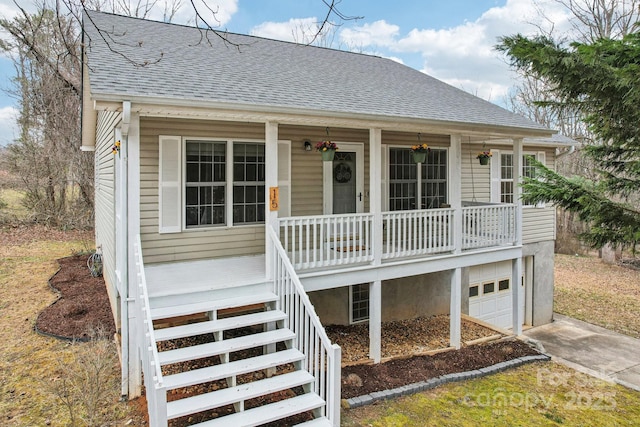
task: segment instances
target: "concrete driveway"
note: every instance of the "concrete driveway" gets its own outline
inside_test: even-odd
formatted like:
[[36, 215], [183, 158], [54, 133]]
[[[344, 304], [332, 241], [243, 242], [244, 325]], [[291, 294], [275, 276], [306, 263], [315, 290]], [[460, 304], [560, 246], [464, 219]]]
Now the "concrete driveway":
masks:
[[522, 334], [541, 343], [545, 352], [558, 361], [580, 371], [602, 378], [611, 380], [640, 392], [640, 340], [636, 339], [584, 322], [554, 313], [554, 322], [527, 330]]

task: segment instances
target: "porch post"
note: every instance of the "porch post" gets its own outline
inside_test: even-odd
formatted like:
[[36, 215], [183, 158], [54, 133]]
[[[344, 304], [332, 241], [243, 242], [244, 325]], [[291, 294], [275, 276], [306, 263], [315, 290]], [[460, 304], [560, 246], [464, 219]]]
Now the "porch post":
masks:
[[461, 135], [450, 135], [450, 145], [448, 165], [449, 195], [449, 204], [454, 210], [453, 236], [454, 242], [454, 253], [460, 253], [462, 249], [462, 183], [461, 179], [462, 165], [461, 142], [462, 138]]
[[[451, 135], [450, 139], [449, 162], [448, 166], [449, 174], [449, 203], [454, 210], [453, 232], [454, 254], [459, 254], [462, 250], [462, 220], [463, 216], [462, 211], [462, 183], [461, 179], [462, 165], [461, 143], [462, 139], [461, 135]], [[461, 268], [457, 267], [451, 271], [450, 288], [450, 346], [459, 349], [461, 344], [461, 311], [462, 299]]]
[[[516, 246], [522, 246], [522, 202], [521, 197], [522, 191], [521, 187], [522, 165], [522, 139], [514, 139], [513, 144], [513, 184], [514, 200], [516, 207], [515, 222]], [[512, 260], [512, 287], [512, 322], [514, 335], [520, 335], [522, 332], [522, 327], [520, 311], [521, 311], [522, 287], [520, 286], [522, 278], [522, 258], [519, 257]]]
[[[373, 255], [373, 265], [381, 265], [383, 237], [382, 228], [383, 224], [382, 219], [382, 182], [381, 178], [383, 165], [382, 162], [382, 142], [381, 129], [370, 128], [370, 146], [370, 181], [369, 190], [370, 212], [373, 216], [372, 233]], [[369, 331], [370, 345], [369, 356], [373, 359], [375, 363], [380, 363], [381, 359], [381, 324], [382, 320], [381, 311], [382, 300], [381, 295], [381, 280], [370, 283], [369, 302]]]
[[450, 282], [451, 287], [450, 310], [450, 346], [454, 347], [458, 350], [461, 346], [461, 288], [462, 290], [461, 281], [461, 268], [459, 267], [452, 270]]
[[381, 129], [376, 129], [372, 128], [370, 131], [370, 181], [369, 190], [370, 212], [373, 216], [372, 232], [373, 254], [373, 265], [380, 265], [382, 256], [382, 243], [383, 239], [382, 226], [382, 180], [381, 178], [383, 165], [382, 164]]
[[126, 214], [128, 250], [127, 275], [127, 318], [122, 321], [128, 321], [128, 378], [128, 395], [130, 399], [141, 395], [142, 385], [141, 356], [139, 350], [139, 336], [140, 332], [136, 326], [134, 292], [138, 291], [136, 284], [138, 283], [135, 266], [136, 258], [133, 242], [135, 242], [140, 231], [140, 147], [139, 114], [131, 112], [128, 131], [125, 138], [126, 152], [125, 157], [127, 172], [127, 210]]
[[266, 278], [270, 280], [274, 278], [272, 269], [273, 267], [273, 257], [272, 248], [269, 236], [269, 228], [272, 227], [278, 231], [278, 213], [277, 209], [271, 210], [271, 204], [276, 202], [273, 198], [272, 190], [277, 189], [278, 183], [278, 123], [272, 122], [266, 122], [265, 126], [265, 219], [265, 268]]
[[369, 290], [369, 334], [370, 342], [369, 357], [374, 360], [374, 363], [381, 363], [381, 282], [380, 280], [370, 283]]

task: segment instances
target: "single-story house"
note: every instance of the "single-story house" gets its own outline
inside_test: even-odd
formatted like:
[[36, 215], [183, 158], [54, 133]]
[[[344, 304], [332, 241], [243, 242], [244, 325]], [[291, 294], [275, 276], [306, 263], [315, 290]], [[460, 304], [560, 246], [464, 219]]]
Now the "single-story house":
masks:
[[[202, 425], [255, 425], [309, 410], [315, 416], [307, 425], [340, 425], [340, 348], [329, 340], [322, 325], [369, 322], [371, 360], [381, 361], [381, 322], [439, 314], [450, 315], [450, 347], [460, 348], [461, 315], [466, 314], [520, 335], [523, 325], [540, 325], [552, 320], [555, 213], [553, 206], [522, 204], [520, 178], [533, 174], [532, 158], [554, 168], [557, 148], [564, 143], [552, 130], [387, 58], [236, 34], [217, 35], [204, 29], [89, 11], [84, 17], [82, 149], [95, 152], [95, 236], [121, 344], [123, 396], [139, 396], [144, 382], [152, 426], [167, 426], [167, 420], [233, 403], [236, 412]], [[226, 378], [227, 388], [167, 403], [167, 391]], [[158, 352], [158, 342], [210, 333], [214, 342]], [[281, 390], [303, 390], [287, 400], [245, 409], [245, 401]], [[215, 357], [216, 365], [179, 373], [163, 374], [162, 366]], [[268, 373], [263, 379], [238, 385], [237, 376], [256, 371]], [[254, 358], [235, 360], [235, 352], [257, 347]], [[227, 331], [250, 326], [253, 335], [228, 337]], [[178, 321], [203, 312], [207, 317], [196, 324]], [[314, 147], [325, 140], [328, 150], [317, 153]], [[281, 374], [278, 368], [288, 363], [296, 367]]]

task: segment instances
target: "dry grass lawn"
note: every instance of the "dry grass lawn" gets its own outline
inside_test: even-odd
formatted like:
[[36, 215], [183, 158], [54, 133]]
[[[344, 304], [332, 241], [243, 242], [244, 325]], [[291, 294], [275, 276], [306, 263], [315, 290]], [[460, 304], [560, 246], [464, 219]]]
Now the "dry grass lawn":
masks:
[[616, 331], [640, 339], [640, 275], [640, 271], [629, 268], [605, 264], [596, 257], [560, 255], [555, 256], [555, 311], [561, 314], [572, 317]]
[[590, 377], [553, 362], [528, 365], [486, 377], [454, 384], [448, 384], [429, 391], [368, 406], [342, 411], [342, 427], [408, 427], [441, 426], [471, 427], [482, 426], [579, 426], [584, 427], [631, 426], [640, 424], [640, 393]]
[[[56, 391], [68, 377], [64, 374], [73, 369], [73, 361], [85, 352], [86, 344], [72, 344], [40, 335], [34, 332], [35, 319], [40, 311], [55, 300], [56, 296], [48, 286], [48, 279], [58, 268], [55, 260], [92, 247], [92, 232], [84, 233], [77, 232], [65, 233], [40, 227], [24, 227], [0, 227], [0, 315], [3, 325], [0, 331], [0, 376], [0, 424], [4, 426], [72, 426], [69, 412]], [[111, 380], [109, 386], [113, 386], [107, 399], [111, 404], [100, 409], [105, 417], [120, 421], [128, 419], [130, 410], [127, 405], [119, 402], [119, 367], [116, 360], [108, 366]], [[89, 425], [84, 421], [79, 421], [74, 425]]]

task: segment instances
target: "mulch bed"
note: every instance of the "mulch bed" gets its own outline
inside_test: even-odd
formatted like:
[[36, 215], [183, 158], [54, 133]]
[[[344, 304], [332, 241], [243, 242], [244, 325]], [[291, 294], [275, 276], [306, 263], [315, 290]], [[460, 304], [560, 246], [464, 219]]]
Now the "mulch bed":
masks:
[[343, 367], [342, 372], [342, 397], [346, 399], [371, 393], [377, 391], [383, 391], [423, 381], [443, 375], [474, 370], [527, 355], [535, 355], [540, 354], [524, 342], [514, 339], [510, 339], [465, 347], [457, 351], [444, 352], [429, 356], [419, 356], [403, 359], [399, 359], [375, 365], [359, 365]]
[[[524, 356], [539, 354], [526, 344], [515, 339], [504, 339], [498, 341], [465, 347], [460, 350], [440, 353], [434, 355], [399, 358], [377, 365], [372, 364], [348, 366], [342, 368], [342, 398], [350, 398], [407, 385], [450, 373], [469, 371]], [[45, 333], [76, 339], [87, 339], [90, 328], [101, 327], [106, 337], [115, 334], [115, 328], [103, 279], [92, 277], [86, 265], [87, 256], [73, 256], [58, 260], [61, 269], [50, 279], [50, 284], [61, 296], [57, 301], [40, 313], [36, 323], [37, 329]], [[445, 346], [448, 338], [448, 317], [437, 316], [387, 324], [382, 328], [387, 342], [382, 354], [397, 356], [402, 348], [410, 352], [427, 348]], [[331, 334], [345, 346], [343, 353], [350, 359], [359, 360], [368, 345], [368, 332], [365, 325], [328, 328]], [[233, 412], [233, 406], [226, 406], [203, 413], [170, 421], [170, 427], [181, 427]], [[222, 380], [174, 391], [169, 394], [168, 400], [226, 387]], [[204, 335], [162, 343], [159, 347], [164, 350], [193, 345], [211, 340], [211, 336]], [[463, 321], [463, 341], [481, 337], [495, 332], [469, 322]], [[184, 363], [189, 365], [163, 367], [164, 374], [220, 363], [217, 357]], [[293, 418], [269, 423], [270, 427], [283, 427], [309, 420], [312, 414], [301, 414]], [[270, 402], [290, 397], [302, 391], [294, 389], [276, 393], [265, 398]], [[237, 378], [240, 383], [260, 377], [264, 373], [258, 372]], [[250, 350], [231, 355], [234, 358], [245, 358]], [[283, 366], [278, 369], [278, 374], [287, 372], [292, 366]], [[247, 408], [262, 403], [256, 399], [247, 403]], [[248, 330], [236, 330], [232, 334], [245, 334]], [[411, 342], [417, 339], [421, 342]]]
[[111, 338], [115, 333], [115, 326], [103, 277], [92, 277], [86, 263], [89, 255], [75, 255], [70, 257], [59, 259], [60, 270], [49, 280], [49, 284], [60, 296], [55, 302], [40, 313], [36, 321], [36, 330], [45, 334], [72, 340], [87, 340], [97, 333], [105, 337]]

